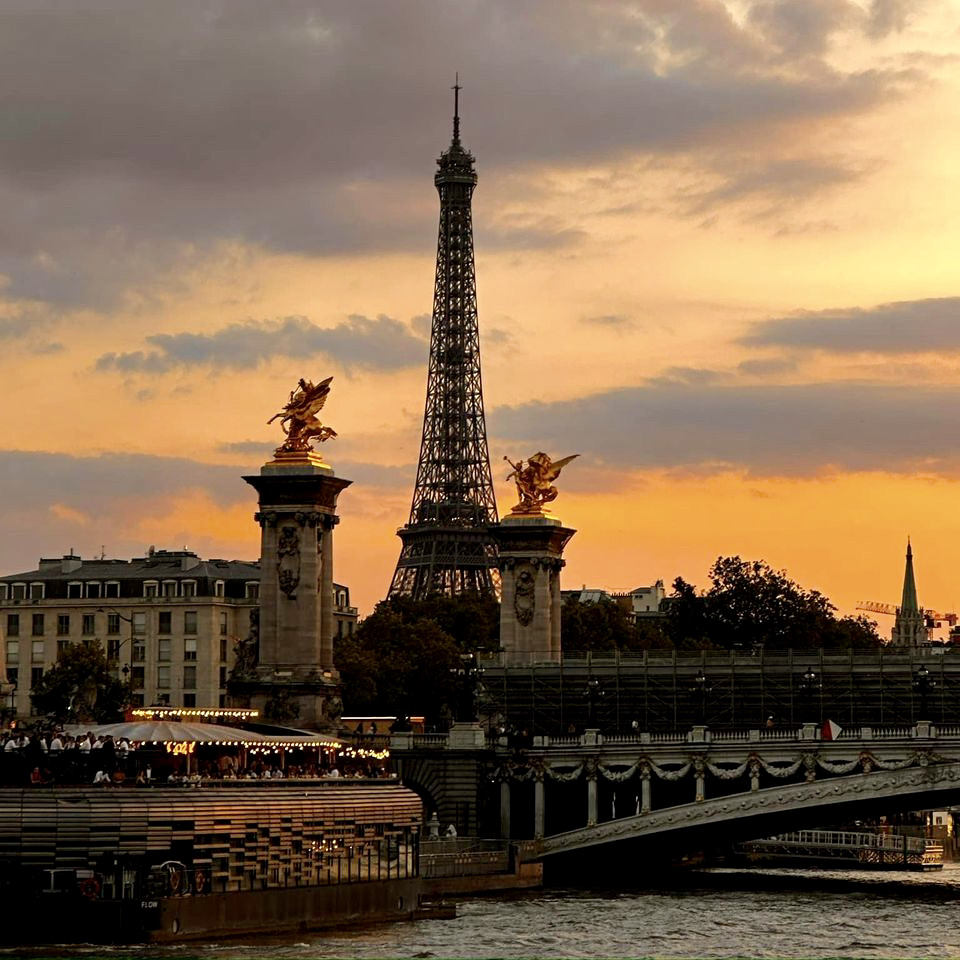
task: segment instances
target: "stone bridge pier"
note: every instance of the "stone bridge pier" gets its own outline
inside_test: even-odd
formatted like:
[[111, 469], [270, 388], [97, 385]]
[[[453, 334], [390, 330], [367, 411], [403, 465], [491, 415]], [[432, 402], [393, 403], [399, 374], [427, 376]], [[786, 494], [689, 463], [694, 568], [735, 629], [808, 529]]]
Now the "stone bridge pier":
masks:
[[456, 723], [448, 734], [428, 735], [398, 733], [391, 735], [390, 750], [399, 779], [423, 799], [426, 819], [435, 814], [442, 834], [452, 823], [459, 836], [497, 836], [494, 824], [498, 811], [491, 807], [490, 799], [491, 775], [496, 766], [494, 752], [488, 745], [484, 732], [478, 723]]

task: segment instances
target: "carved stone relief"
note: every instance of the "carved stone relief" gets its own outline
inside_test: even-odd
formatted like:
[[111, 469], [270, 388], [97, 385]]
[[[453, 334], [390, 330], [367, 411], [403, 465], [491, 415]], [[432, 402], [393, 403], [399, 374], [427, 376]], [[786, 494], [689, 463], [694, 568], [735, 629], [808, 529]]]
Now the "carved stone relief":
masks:
[[292, 599], [300, 580], [300, 548], [299, 533], [297, 527], [291, 526], [283, 526], [280, 531], [277, 544], [277, 568], [278, 584], [281, 590], [288, 598]]

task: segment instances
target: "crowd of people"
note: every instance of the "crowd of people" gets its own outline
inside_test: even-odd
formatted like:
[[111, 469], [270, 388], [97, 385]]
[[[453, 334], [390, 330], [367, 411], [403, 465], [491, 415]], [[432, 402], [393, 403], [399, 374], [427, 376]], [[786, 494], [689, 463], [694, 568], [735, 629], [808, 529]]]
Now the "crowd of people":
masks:
[[0, 785], [53, 784], [110, 786], [125, 784], [141, 786], [164, 785], [191, 785], [214, 781], [266, 781], [352, 778], [384, 778], [392, 776], [381, 762], [363, 758], [343, 759], [342, 769], [334, 761], [296, 762], [283, 762], [279, 754], [249, 754], [235, 747], [221, 745], [199, 749], [209, 751], [208, 756], [172, 756], [160, 745], [143, 745], [124, 737], [100, 736], [91, 731], [81, 735], [72, 735], [57, 727], [44, 732], [4, 731], [0, 737]]
[[98, 736], [91, 732], [76, 736], [66, 733], [62, 728], [56, 727], [46, 732], [3, 731], [0, 737], [0, 781], [8, 785], [30, 783], [90, 783], [121, 782], [135, 772], [130, 757], [136, 747], [126, 738], [115, 739], [110, 736]]

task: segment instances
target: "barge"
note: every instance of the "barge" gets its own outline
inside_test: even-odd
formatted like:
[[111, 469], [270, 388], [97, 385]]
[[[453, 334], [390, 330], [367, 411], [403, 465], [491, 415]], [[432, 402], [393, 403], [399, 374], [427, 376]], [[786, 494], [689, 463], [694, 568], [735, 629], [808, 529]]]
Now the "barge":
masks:
[[303, 931], [352, 924], [412, 919], [431, 914], [432, 906], [425, 896], [419, 861], [422, 808], [420, 797], [395, 781], [291, 780], [271, 783], [235, 781], [209, 784], [139, 788], [50, 786], [0, 789], [0, 890], [5, 901], [5, 943], [113, 943], [172, 942], [229, 936]]

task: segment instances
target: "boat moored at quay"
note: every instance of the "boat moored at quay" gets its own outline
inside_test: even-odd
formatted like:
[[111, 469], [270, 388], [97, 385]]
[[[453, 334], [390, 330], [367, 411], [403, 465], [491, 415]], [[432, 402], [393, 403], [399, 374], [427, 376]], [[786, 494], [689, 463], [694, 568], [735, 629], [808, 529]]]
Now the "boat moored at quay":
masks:
[[105, 943], [168, 941], [313, 929], [347, 924], [412, 919], [425, 909], [419, 863], [422, 804], [418, 796], [395, 781], [328, 780], [244, 781], [149, 787], [36, 786], [0, 789], [0, 887], [6, 906], [5, 938], [8, 943], [98, 942]]

